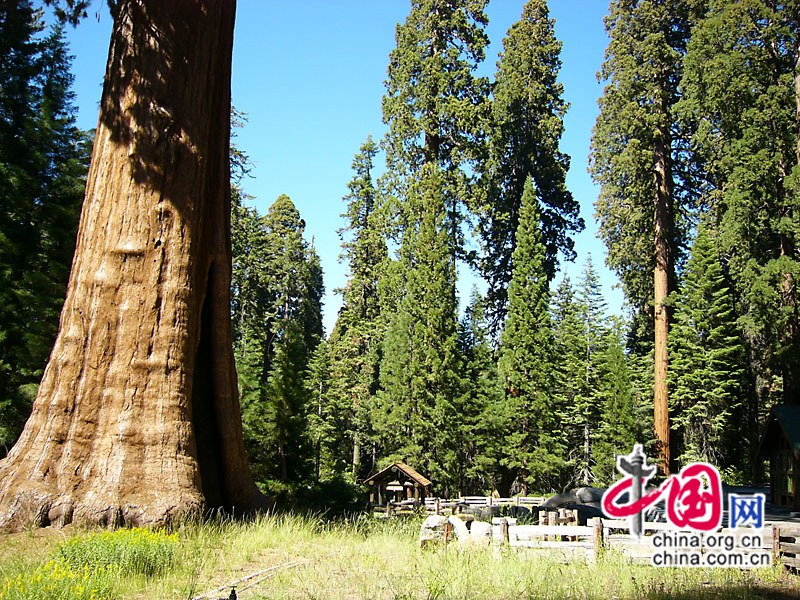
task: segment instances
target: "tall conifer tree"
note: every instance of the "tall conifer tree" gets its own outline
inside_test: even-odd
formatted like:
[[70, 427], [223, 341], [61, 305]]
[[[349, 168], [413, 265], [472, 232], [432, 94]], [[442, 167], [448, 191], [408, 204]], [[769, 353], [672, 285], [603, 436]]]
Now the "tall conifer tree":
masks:
[[513, 260], [513, 274], [509, 287], [509, 308], [500, 342], [498, 369], [505, 396], [508, 418], [505, 427], [507, 442], [503, 463], [515, 476], [515, 490], [525, 492], [529, 490], [546, 491], [556, 488], [565, 465], [565, 450], [559, 408], [552, 403], [554, 345], [552, 327], [548, 310], [549, 297], [547, 272], [545, 267], [546, 253], [541, 227], [539, 201], [533, 180], [528, 177], [522, 199]]
[[72, 259], [90, 152], [88, 136], [76, 128], [73, 102], [71, 64], [61, 25], [43, 37], [44, 27], [29, 1], [5, 3], [0, 11], [0, 86], [3, 91], [0, 95], [0, 457], [16, 439], [28, 414], [56, 335]]
[[234, 285], [233, 306], [234, 322], [239, 314], [245, 325], [239, 329], [236, 344], [246, 448], [256, 477], [260, 482], [276, 481], [286, 484], [296, 484], [307, 479], [313, 473], [314, 441], [308, 435], [307, 424], [310, 411], [316, 408], [310, 404], [311, 397], [305, 380], [307, 367], [322, 336], [321, 314], [322, 272], [316, 252], [303, 238], [305, 224], [291, 199], [283, 194], [270, 207], [265, 217], [260, 218], [254, 210], [235, 210], [233, 228], [241, 237], [233, 242]]
[[583, 275], [580, 280], [577, 294], [582, 325], [582, 342], [580, 347], [584, 355], [584, 364], [581, 400], [572, 407], [574, 424], [578, 425], [581, 441], [580, 463], [576, 473], [578, 484], [589, 485], [595, 479], [594, 468], [596, 461], [594, 457], [594, 442], [599, 436], [599, 431], [602, 407], [600, 399], [600, 364], [603, 354], [607, 331], [605, 320], [606, 305], [601, 292], [599, 280], [589, 254], [586, 259]]
[[704, 220], [699, 228], [683, 279], [681, 292], [676, 301], [675, 325], [671, 334], [671, 360], [674, 367], [674, 400], [677, 416], [675, 422], [679, 433], [682, 464], [697, 461], [709, 462], [726, 471], [726, 475], [736, 482], [748, 471], [748, 451], [759, 443], [748, 430], [743, 409], [745, 354], [737, 324], [732, 289], [723, 267], [718, 247], [713, 240], [717, 235]]
[[570, 158], [559, 149], [567, 103], [563, 99], [563, 86], [557, 80], [561, 64], [560, 58], [561, 42], [556, 39], [546, 0], [529, 0], [525, 5], [520, 19], [508, 31], [498, 63], [491, 107], [488, 163], [483, 166], [487, 192], [486, 205], [480, 227], [485, 249], [482, 270], [490, 285], [489, 299], [491, 312], [496, 325], [502, 323], [507, 301], [507, 288], [512, 275], [512, 259], [524, 185], [527, 177], [533, 178], [541, 200], [543, 238], [547, 257], [545, 268], [549, 278], [554, 278], [559, 251], [568, 259], [574, 258], [572, 234], [583, 229], [578, 203], [566, 188], [565, 178]]
[[459, 389], [459, 359], [457, 351], [455, 272], [450, 253], [450, 236], [446, 223], [447, 217], [441, 204], [442, 182], [436, 165], [430, 164], [423, 167], [420, 179], [409, 191], [406, 209], [414, 217], [415, 226], [406, 225], [400, 250], [400, 259], [404, 267], [405, 292], [386, 332], [380, 378], [383, 389], [375, 418], [384, 452], [395, 459], [407, 459], [441, 484], [443, 491], [456, 492], [457, 459], [455, 441], [461, 418], [452, 408]]
[[[684, 114], [695, 130], [694, 142], [704, 165], [709, 192], [705, 198], [711, 207], [740, 304], [741, 320], [747, 337], [758, 403], [750, 411], [765, 414], [774, 400], [800, 404], [800, 299], [797, 283], [800, 272], [800, 68], [800, 10], [795, 2], [775, 2], [764, 0], [733, 1], [713, 1], [708, 15], [695, 30], [686, 59]], [[749, 436], [756, 435], [751, 424]]]
[[342, 255], [349, 265], [348, 281], [343, 291], [343, 304], [330, 340], [331, 365], [330, 400], [329, 414], [336, 424], [336, 436], [326, 442], [331, 446], [331, 454], [350, 465], [349, 474], [354, 478], [366, 476], [365, 470], [375, 467], [362, 459], [371, 430], [370, 417], [373, 398], [377, 391], [379, 375], [380, 346], [385, 330], [386, 316], [381, 317], [379, 291], [382, 268], [388, 257], [386, 240], [378, 204], [378, 193], [373, 180], [373, 162], [377, 152], [377, 145], [368, 137], [353, 161], [354, 176], [348, 186], [350, 191], [345, 197], [347, 209], [343, 216], [347, 224], [341, 231], [344, 251]]
[[681, 94], [682, 61], [693, 23], [693, 0], [613, 0], [605, 24], [610, 40], [600, 77], [607, 82], [600, 104], [600, 111], [593, 134], [591, 164], [593, 177], [602, 187], [596, 206], [600, 223], [600, 233], [609, 249], [608, 262], [620, 277], [628, 297], [641, 317], [650, 314], [653, 320], [654, 362], [654, 424], [662, 470], [669, 472], [670, 464], [667, 370], [667, 344], [669, 325], [669, 310], [665, 299], [675, 288], [675, 274], [686, 235], [682, 214], [692, 201], [695, 190], [690, 172], [682, 162], [680, 149], [685, 147], [685, 135], [678, 129], [675, 108]]
[[575, 290], [569, 278], [565, 275], [555, 291], [550, 308], [554, 332], [554, 375], [553, 398], [555, 405], [562, 409], [561, 417], [565, 427], [563, 432], [567, 448], [568, 465], [562, 481], [562, 488], [581, 480], [582, 473], [588, 472], [581, 467], [588, 462], [583, 460], [584, 452], [584, 434], [583, 417], [586, 395], [586, 381], [589, 368], [587, 361], [585, 326], [582, 308], [576, 296]]
[[495, 357], [491, 344], [484, 300], [477, 290], [473, 289], [470, 301], [459, 324], [458, 339], [458, 349], [463, 361], [461, 383], [462, 391], [455, 408], [461, 416], [461, 426], [458, 435], [459, 490], [464, 494], [483, 494], [503, 486], [500, 480], [499, 458], [502, 445], [505, 441], [501, 434], [497, 419], [501, 397], [498, 383]]
[[593, 451], [595, 464], [593, 472], [597, 485], [609, 485], [619, 477], [616, 467], [616, 456], [628, 453], [636, 443], [652, 445], [652, 411], [649, 391], [645, 394], [641, 393], [634, 384], [634, 369], [625, 350], [625, 333], [626, 323], [621, 319], [612, 317], [610, 327], [606, 327], [598, 362], [598, 385], [597, 392], [600, 409], [600, 419]]
[[456, 263], [462, 253], [461, 226], [465, 206], [472, 205], [469, 170], [482, 151], [481, 113], [484, 109], [488, 83], [473, 73], [484, 57], [486, 16], [483, 11], [487, 0], [412, 0], [410, 15], [396, 30], [397, 47], [391, 52], [383, 106], [383, 120], [389, 127], [385, 145], [390, 176], [390, 190], [397, 201], [400, 238], [396, 309], [387, 330], [381, 373], [382, 393], [376, 416], [385, 453], [400, 458], [406, 456], [447, 489], [455, 493], [456, 453], [450, 433], [457, 425], [451, 408], [458, 391]]

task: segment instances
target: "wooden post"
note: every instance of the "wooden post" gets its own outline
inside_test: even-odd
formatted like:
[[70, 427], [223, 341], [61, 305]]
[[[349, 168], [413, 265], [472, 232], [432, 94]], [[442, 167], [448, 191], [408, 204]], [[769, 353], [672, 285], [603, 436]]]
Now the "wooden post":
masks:
[[772, 528], [773, 538], [773, 561], [776, 562], [780, 561], [781, 557], [780, 546], [780, 527], [774, 524]]
[[604, 548], [603, 529], [602, 518], [594, 518], [593, 544], [595, 561], [598, 561], [602, 554]]
[[510, 545], [509, 530], [509, 525], [507, 519], [504, 518], [500, 520], [500, 525], [502, 541], [502, 545], [506, 546]]
[[438, 496], [435, 500], [435, 513], [437, 516], [441, 514], [441, 508], [440, 499]]

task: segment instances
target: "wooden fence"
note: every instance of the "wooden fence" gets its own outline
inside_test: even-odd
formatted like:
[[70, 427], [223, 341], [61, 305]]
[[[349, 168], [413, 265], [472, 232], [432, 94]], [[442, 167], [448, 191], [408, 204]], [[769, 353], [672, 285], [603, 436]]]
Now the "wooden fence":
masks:
[[[650, 564], [655, 550], [652, 535], [660, 531], [678, 532], [673, 526], [665, 523], [648, 522], [644, 524], [644, 535], [640, 540], [630, 537], [628, 520], [591, 519], [587, 526], [567, 525], [516, 525], [511, 519], [494, 519], [492, 535], [496, 547], [506, 546], [546, 554], [548, 559], [568, 562], [578, 559], [593, 563], [607, 550], [618, 552], [631, 562]], [[800, 566], [800, 531], [781, 530], [778, 534], [773, 527], [765, 527], [756, 537], [759, 542], [746, 547], [736, 546], [736, 553], [743, 555], [768, 552], [788, 566]], [[669, 548], [672, 555], [710, 552], [709, 548]], [[736, 536], [742, 534], [741, 530], [722, 529], [714, 533], [715, 536]], [[780, 552], [776, 551], [776, 540], [780, 542]]]
[[800, 569], [800, 525], [773, 524], [772, 528], [773, 550], [774, 556], [786, 566], [796, 572]]
[[[386, 514], [401, 514], [422, 508], [426, 514], [456, 515], [466, 507], [472, 508], [521, 506], [532, 510], [527, 518], [528, 524], [517, 524], [516, 518], [496, 517], [492, 519], [492, 542], [495, 547], [507, 546], [526, 549], [526, 551], [547, 553], [548, 558], [567, 561], [578, 559], [594, 561], [606, 550], [618, 552], [632, 562], [649, 564], [654, 551], [651, 536], [658, 531], [676, 531], [669, 523], [647, 522], [643, 523], [644, 535], [640, 540], [630, 537], [628, 520], [605, 519], [589, 519], [586, 526], [578, 526], [578, 511], [569, 509], [542, 509], [543, 497], [525, 497], [497, 498], [489, 496], [466, 496], [454, 499], [427, 498], [421, 507], [412, 503], [397, 503], [385, 508]], [[760, 544], [747, 548], [736, 547], [736, 551], [741, 553], [770, 551], [774, 559], [796, 572], [800, 572], [800, 524], [769, 524], [760, 531]], [[735, 530], [721, 529], [717, 535], [736, 534]]]
[[425, 513], [430, 515], [455, 514], [463, 507], [475, 508], [488, 507], [503, 507], [520, 506], [530, 508], [539, 506], [545, 501], [546, 497], [523, 497], [497, 498], [490, 496], [465, 496], [448, 500], [436, 497], [429, 497], [424, 500], [424, 505], [412, 500], [397, 502], [391, 502], [384, 506], [375, 506], [372, 510], [377, 514], [389, 516], [396, 515], [413, 514], [420, 509]]

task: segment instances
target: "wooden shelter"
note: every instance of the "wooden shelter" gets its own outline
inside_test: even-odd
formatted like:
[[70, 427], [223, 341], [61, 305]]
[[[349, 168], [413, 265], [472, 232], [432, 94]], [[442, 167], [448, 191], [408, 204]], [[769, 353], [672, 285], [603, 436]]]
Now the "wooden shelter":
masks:
[[432, 482], [404, 463], [400, 462], [391, 465], [365, 479], [363, 483], [369, 486], [370, 496], [370, 503], [372, 507], [389, 505], [391, 503], [409, 502], [422, 503], [430, 491]]
[[758, 451], [758, 458], [769, 458], [771, 502], [776, 506], [788, 508], [794, 510], [800, 510], [800, 406], [790, 405], [780, 405], [772, 408]]

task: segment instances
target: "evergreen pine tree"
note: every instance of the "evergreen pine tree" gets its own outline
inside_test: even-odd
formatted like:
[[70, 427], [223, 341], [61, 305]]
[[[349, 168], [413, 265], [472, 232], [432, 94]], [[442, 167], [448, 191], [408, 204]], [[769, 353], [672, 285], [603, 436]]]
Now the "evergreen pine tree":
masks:
[[592, 176], [602, 187], [596, 207], [600, 223], [600, 234], [608, 248], [608, 264], [619, 276], [638, 321], [652, 319], [652, 329], [646, 327], [653, 339], [654, 376], [653, 380], [654, 422], [662, 471], [669, 472], [670, 460], [667, 372], [667, 343], [670, 317], [666, 299], [675, 288], [675, 276], [687, 235], [687, 227], [683, 215], [698, 194], [690, 162], [685, 161], [688, 135], [679, 126], [675, 107], [681, 96], [682, 63], [699, 3], [692, 0], [613, 0], [605, 25], [610, 39], [600, 77], [607, 82], [600, 104], [600, 112], [593, 133], [591, 161]]
[[675, 406], [677, 415], [674, 423], [682, 441], [681, 464], [703, 461], [716, 465], [735, 481], [741, 481], [743, 473], [748, 473], [748, 446], [758, 445], [758, 440], [748, 435], [742, 412], [745, 354], [738, 330], [731, 287], [723, 267], [713, 233], [704, 221], [699, 228], [683, 279], [682, 288], [676, 302], [675, 324], [671, 339]]
[[496, 326], [501, 324], [506, 310], [508, 285], [512, 275], [512, 259], [524, 185], [528, 176], [533, 177], [542, 205], [542, 230], [546, 253], [545, 269], [550, 279], [554, 278], [559, 251], [568, 259], [574, 258], [572, 233], [581, 231], [585, 225], [579, 215], [579, 206], [566, 187], [565, 180], [570, 158], [559, 150], [559, 141], [564, 129], [563, 120], [567, 107], [563, 97], [563, 86], [557, 80], [561, 64], [560, 58], [561, 44], [556, 38], [545, 0], [529, 0], [524, 6], [521, 18], [508, 31], [498, 63], [491, 106], [488, 162], [483, 168], [488, 197], [480, 228], [486, 255], [481, 263], [483, 272], [490, 285], [489, 308]]
[[381, 317], [379, 288], [382, 269], [388, 259], [386, 243], [378, 209], [378, 197], [372, 176], [374, 158], [377, 153], [377, 145], [368, 137], [353, 161], [354, 176], [349, 185], [349, 193], [345, 197], [347, 209], [343, 216], [346, 222], [345, 227], [339, 232], [343, 239], [343, 256], [349, 266], [348, 282], [342, 291], [343, 303], [330, 342], [331, 366], [329, 418], [334, 425], [333, 435], [326, 440], [331, 460], [339, 467], [342, 463], [350, 465], [347, 471], [352, 479], [363, 477], [375, 466], [361, 460], [372, 431], [370, 418], [373, 397], [377, 391], [380, 348], [385, 330], [386, 317]]
[[56, 335], [72, 259], [90, 152], [88, 136], [76, 128], [70, 68], [71, 63], [61, 27], [56, 27], [46, 36], [38, 13], [28, 1], [5, 3], [0, 9], [0, 108], [0, 457], [16, 439], [28, 414]]
[[502, 486], [498, 457], [504, 440], [497, 425], [497, 410], [501, 397], [494, 354], [490, 340], [488, 323], [485, 312], [485, 302], [475, 287], [463, 318], [459, 321], [458, 340], [458, 350], [463, 362], [461, 387], [462, 391], [455, 408], [461, 417], [461, 426], [457, 434], [459, 478], [458, 487], [462, 494], [484, 494]]
[[[624, 339], [625, 322], [618, 318], [612, 318], [610, 327], [606, 327], [597, 362], [598, 372], [597, 394], [600, 411], [600, 419], [592, 454], [595, 464], [593, 471], [597, 485], [609, 485], [618, 478], [619, 474], [616, 468], [616, 456], [629, 453], [637, 443], [652, 445], [652, 412], [649, 399], [651, 384], [645, 384], [647, 393], [637, 393], [629, 357], [626, 355]], [[647, 374], [652, 373], [648, 367]]]
[[550, 309], [554, 333], [554, 366], [553, 407], [558, 407], [559, 413], [565, 428], [563, 432], [566, 445], [568, 462], [561, 483], [561, 487], [568, 487], [580, 479], [580, 475], [584, 448], [584, 431], [581, 408], [586, 394], [586, 376], [588, 372], [588, 366], [586, 361], [585, 330], [581, 304], [577, 301], [575, 290], [569, 278], [565, 275], [554, 292]]
[[305, 225], [291, 199], [283, 194], [270, 207], [265, 217], [259, 217], [255, 211], [235, 202], [233, 214], [233, 280], [232, 309], [236, 334], [235, 341], [246, 448], [256, 480], [273, 487], [272, 492], [290, 491], [292, 486], [309, 479], [314, 470], [315, 444], [308, 427], [309, 413], [317, 408], [312, 402], [320, 399], [310, 394], [306, 379], [309, 362], [322, 337], [321, 304], [322, 292], [322, 274], [318, 255], [303, 239]]
[[309, 362], [305, 382], [309, 400], [307, 424], [308, 428], [308, 436], [313, 446], [314, 462], [314, 481], [318, 483], [340, 477], [346, 469], [346, 464], [337, 464], [339, 457], [335, 452], [336, 442], [343, 436], [332, 410], [330, 388], [331, 378], [330, 349], [326, 340], [322, 338]]
[[528, 177], [522, 199], [513, 260], [513, 274], [509, 287], [509, 308], [500, 342], [498, 367], [501, 383], [505, 392], [505, 410], [507, 417], [504, 429], [507, 436], [506, 450], [501, 463], [514, 474], [514, 489], [524, 492], [529, 490], [548, 491], [556, 488], [565, 465], [565, 447], [558, 408], [551, 400], [554, 385], [553, 376], [554, 342], [548, 307], [549, 298], [547, 273], [545, 268], [546, 252], [541, 231], [538, 196], [532, 180]]
[[458, 415], [451, 410], [458, 391], [456, 264], [462, 252], [462, 224], [464, 207], [472, 204], [471, 168], [482, 151], [481, 112], [485, 110], [488, 82], [473, 75], [488, 42], [484, 32], [486, 0], [413, 0], [409, 17], [396, 29], [396, 47], [390, 55], [382, 117], [389, 128], [385, 144], [389, 174], [388, 187], [394, 197], [400, 241], [398, 264], [388, 270], [392, 283], [383, 289], [392, 294], [395, 311], [387, 327], [380, 376], [382, 391], [373, 415], [383, 454], [389, 458], [406, 458], [440, 485], [441, 492], [455, 491], [457, 467], [453, 432], [458, 430]]
[[758, 436], [757, 414], [764, 418], [773, 402], [800, 403], [800, 313], [797, 280], [800, 275], [800, 130], [797, 122], [800, 103], [800, 73], [798, 69], [800, 14], [795, 3], [755, 0], [746, 2], [711, 1], [709, 13], [696, 28], [686, 56], [683, 84], [686, 96], [682, 114], [695, 130], [693, 142], [703, 163], [709, 205], [739, 304], [737, 308], [747, 341], [752, 390], [747, 438]]
[[400, 255], [404, 278], [404, 292], [396, 313], [389, 323], [384, 342], [380, 376], [382, 390], [374, 417], [383, 449], [390, 459], [406, 459], [441, 485], [443, 491], [455, 492], [456, 476], [458, 471], [455, 441], [461, 418], [452, 408], [459, 388], [454, 265], [450, 257], [449, 229], [446, 225], [446, 215], [440, 202], [442, 181], [436, 165], [425, 165], [419, 180], [409, 191], [406, 210], [415, 215], [414, 228], [409, 223], [404, 229]]

